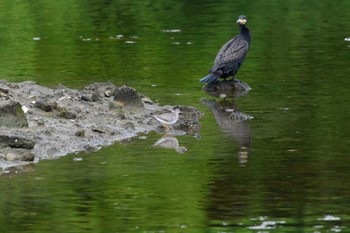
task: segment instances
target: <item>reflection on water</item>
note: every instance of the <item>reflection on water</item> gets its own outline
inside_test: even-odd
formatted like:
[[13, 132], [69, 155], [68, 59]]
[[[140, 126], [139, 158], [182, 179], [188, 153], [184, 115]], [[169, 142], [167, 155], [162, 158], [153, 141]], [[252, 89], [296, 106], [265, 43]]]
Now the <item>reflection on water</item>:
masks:
[[225, 80], [223, 81], [218, 81], [214, 83], [207, 85], [202, 89], [212, 96], [224, 97], [221, 101], [202, 99], [202, 103], [210, 108], [218, 124], [223, 132], [233, 138], [239, 146], [239, 150], [238, 155], [240, 164], [245, 164], [248, 160], [249, 151], [251, 146], [251, 136], [250, 129], [246, 121], [254, 118], [239, 111], [233, 99], [247, 94], [250, 89], [249, 85], [244, 82], [237, 80]]
[[216, 121], [224, 133], [231, 136], [236, 142], [239, 146], [240, 150], [239, 151], [239, 159], [241, 164], [247, 163], [250, 148], [251, 146], [251, 136], [250, 129], [246, 121], [253, 117], [240, 112], [233, 101], [221, 100], [223, 101], [218, 102], [214, 100], [210, 101], [206, 99], [202, 99], [202, 102], [206, 105], [210, 107], [215, 117]]
[[159, 147], [170, 149], [173, 149], [179, 153], [183, 153], [187, 151], [187, 148], [179, 145], [179, 143], [176, 137], [165, 135], [164, 134], [161, 138], [154, 143], [154, 146]]

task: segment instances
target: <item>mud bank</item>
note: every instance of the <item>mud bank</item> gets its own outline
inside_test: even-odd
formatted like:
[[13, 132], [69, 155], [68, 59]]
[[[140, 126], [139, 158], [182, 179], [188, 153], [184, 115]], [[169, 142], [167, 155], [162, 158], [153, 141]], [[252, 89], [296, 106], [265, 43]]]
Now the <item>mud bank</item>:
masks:
[[5, 80], [0, 80], [0, 170], [10, 167], [36, 162], [42, 159], [53, 159], [72, 153], [93, 151], [122, 140], [134, 137], [141, 133], [147, 133], [151, 131], [164, 132], [164, 128], [151, 115], [170, 111], [170, 109], [179, 108], [182, 112], [177, 123], [171, 127], [175, 130], [194, 135], [198, 134], [200, 126], [198, 120], [202, 114], [196, 109], [189, 106], [160, 106], [147, 97], [139, 93], [131, 87], [118, 87], [111, 83], [94, 83], [81, 90], [74, 90], [61, 85], [53, 88], [44, 87], [32, 82], [12, 83]]

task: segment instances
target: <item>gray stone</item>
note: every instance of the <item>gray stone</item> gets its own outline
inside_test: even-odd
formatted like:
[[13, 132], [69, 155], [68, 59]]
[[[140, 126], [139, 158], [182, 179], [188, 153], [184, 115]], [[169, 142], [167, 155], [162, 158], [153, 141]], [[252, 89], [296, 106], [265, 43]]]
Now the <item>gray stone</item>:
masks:
[[143, 108], [144, 107], [143, 104], [142, 97], [140, 94], [139, 95], [135, 89], [126, 86], [122, 86], [116, 90], [114, 97], [114, 101], [115, 101], [124, 108], [127, 109]]
[[74, 119], [76, 118], [76, 114], [72, 112], [66, 111], [64, 111], [60, 113], [59, 116], [66, 119]]
[[237, 98], [241, 96], [243, 96], [247, 94], [251, 88], [248, 84], [243, 81], [236, 79], [234, 80], [228, 80], [218, 81], [207, 85], [203, 87], [203, 90], [209, 94], [211, 96], [224, 98], [229, 97]]
[[0, 126], [8, 127], [11, 128], [15, 128], [28, 127], [28, 123], [25, 114], [22, 109], [22, 105], [18, 102], [17, 102], [10, 100], [6, 100], [4, 101], [0, 101]]
[[54, 103], [50, 103], [46, 100], [47, 101], [43, 100], [39, 100], [35, 102], [34, 107], [38, 108], [46, 112], [50, 112], [53, 111], [54, 107]]
[[77, 132], [76, 131], [75, 136], [80, 137], [85, 137], [85, 131], [83, 130], [81, 130]]
[[31, 149], [34, 148], [35, 142], [35, 140], [31, 138], [21, 137], [20, 136], [6, 135], [0, 134], [0, 144], [3, 144], [13, 148]]

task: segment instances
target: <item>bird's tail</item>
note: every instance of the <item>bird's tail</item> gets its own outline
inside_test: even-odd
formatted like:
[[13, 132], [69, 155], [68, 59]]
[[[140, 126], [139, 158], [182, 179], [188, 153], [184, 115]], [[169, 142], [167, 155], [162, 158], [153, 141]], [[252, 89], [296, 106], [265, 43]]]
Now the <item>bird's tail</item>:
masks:
[[200, 80], [201, 83], [207, 83], [209, 84], [215, 82], [220, 76], [220, 74], [218, 74], [212, 73], [208, 75], [201, 79]]

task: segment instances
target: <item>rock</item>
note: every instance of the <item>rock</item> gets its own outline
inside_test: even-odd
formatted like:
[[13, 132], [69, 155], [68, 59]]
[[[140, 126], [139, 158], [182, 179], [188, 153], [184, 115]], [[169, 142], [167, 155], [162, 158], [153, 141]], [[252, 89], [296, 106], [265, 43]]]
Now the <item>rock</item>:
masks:
[[85, 87], [85, 90], [87, 90], [91, 93], [92, 92], [98, 95], [110, 95], [105, 97], [109, 97], [112, 96], [117, 88], [112, 82], [100, 82], [98, 83], [91, 84]]
[[200, 128], [199, 119], [202, 115], [202, 113], [195, 108], [190, 106], [174, 106], [173, 109], [179, 108], [182, 111], [180, 112], [178, 121], [174, 124], [174, 129], [181, 130], [189, 133], [190, 134], [197, 134]]
[[54, 103], [53, 101], [53, 108], [58, 111], [61, 112], [62, 112], [66, 111], [65, 107], [61, 106], [59, 103], [58, 104], [56, 100]]
[[17, 156], [13, 153], [9, 152], [11, 153], [7, 153], [5, 159], [5, 160], [10, 161], [11, 161], [15, 160]]
[[81, 97], [82, 102], [83, 101], [92, 102], [92, 100], [91, 96], [84, 95], [82, 96]]
[[209, 94], [211, 96], [224, 98], [229, 97], [237, 98], [244, 95], [248, 93], [248, 91], [252, 89], [251, 88], [248, 84], [240, 80], [236, 79], [234, 80], [229, 80], [217, 81], [213, 83], [207, 85], [203, 87], [203, 90]]
[[35, 156], [35, 155], [28, 150], [24, 149], [19, 149], [16, 148], [12, 149], [6, 149], [5, 153], [4, 154], [0, 154], [0, 165], [2, 160], [9, 162], [22, 161], [31, 162], [34, 160]]
[[91, 94], [87, 94], [83, 95], [80, 97], [82, 101], [93, 102], [99, 101], [101, 100], [101, 96], [96, 92], [95, 92]]
[[9, 95], [9, 92], [7, 88], [1, 88], [0, 86], [0, 98], [3, 98], [8, 99], [9, 98], [8, 93]]
[[35, 155], [33, 153], [29, 152], [25, 153], [21, 156], [21, 161], [34, 161]]
[[80, 137], [85, 137], [85, 131], [83, 130], [81, 130], [77, 132], [76, 131], [75, 136]]
[[105, 130], [104, 130], [100, 128], [93, 128], [91, 129], [93, 132], [102, 133], [106, 133]]
[[60, 113], [59, 116], [60, 117], [67, 119], [74, 119], [76, 118], [76, 114], [72, 112], [66, 111], [64, 111]]
[[141, 108], [145, 107], [143, 105], [142, 96], [137, 93], [135, 89], [126, 86], [122, 86], [116, 90], [114, 97], [114, 101], [115, 101], [124, 108], [129, 109]]
[[34, 148], [35, 142], [36, 141], [32, 138], [28, 138], [17, 136], [10, 135], [6, 135], [0, 134], [0, 145], [3, 144], [8, 146], [12, 148], [19, 148], [26, 149], [30, 149]]
[[37, 100], [39, 101], [35, 101], [34, 107], [38, 108], [46, 112], [52, 112], [54, 108], [54, 104], [52, 103], [50, 103], [44, 100]]
[[107, 97], [109, 97], [114, 96], [115, 92], [115, 90], [107, 90], [104, 92], [104, 96]]
[[93, 102], [98, 101], [101, 99], [100, 95], [96, 92], [95, 92], [91, 95], [91, 99]]
[[126, 122], [126, 125], [125, 123], [124, 128], [130, 130], [134, 130], [135, 128], [135, 124], [132, 122]]
[[5, 88], [0, 88], [0, 92], [5, 93], [3, 94], [8, 94], [9, 93], [9, 89]]
[[22, 105], [18, 102], [17, 102], [10, 100], [0, 101], [0, 126], [2, 126], [12, 128], [17, 128], [28, 127], [28, 123], [25, 114], [22, 109]]

